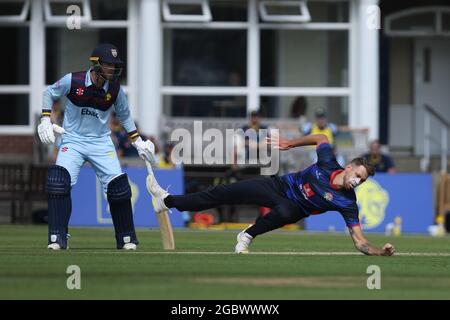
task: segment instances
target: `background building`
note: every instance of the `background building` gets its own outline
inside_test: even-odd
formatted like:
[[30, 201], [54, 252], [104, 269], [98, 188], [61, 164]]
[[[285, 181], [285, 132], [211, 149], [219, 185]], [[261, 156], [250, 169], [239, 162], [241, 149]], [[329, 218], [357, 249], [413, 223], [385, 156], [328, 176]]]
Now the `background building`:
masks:
[[[161, 134], [161, 118], [180, 117], [243, 117], [252, 110], [260, 109], [264, 118], [291, 118], [293, 101], [298, 97], [304, 98], [307, 117], [312, 117], [316, 106], [327, 108], [330, 122], [355, 128], [368, 127], [368, 139], [381, 138], [381, 142], [418, 156], [424, 153], [424, 104], [429, 105], [446, 120], [450, 118], [445, 86], [449, 79], [449, 7], [446, 1], [381, 1], [373, 0], [311, 1], [301, 6], [286, 6], [254, 0], [227, 0], [191, 1], [189, 5], [181, 5], [175, 1], [139, 0], [102, 1], [98, 0], [71, 1], [81, 9], [81, 29], [68, 29], [67, 22], [75, 12], [67, 11], [67, 3], [55, 0], [0, 1], [0, 32], [5, 45], [0, 53], [5, 65], [0, 80], [0, 105], [5, 108], [0, 123], [0, 138], [4, 146], [2, 153], [30, 153], [43, 89], [71, 70], [88, 69], [88, 56], [96, 43], [108, 41], [116, 44], [127, 64], [122, 81], [126, 88], [133, 114], [145, 134]], [[440, 145], [433, 145], [431, 151], [437, 153]], [[441, 136], [441, 132], [431, 132], [432, 135]], [[440, 128], [432, 124], [433, 131]]]
[[[252, 111], [259, 110], [264, 123], [284, 129], [286, 135], [301, 134], [300, 125], [305, 121], [313, 121], [316, 108], [324, 108], [328, 120], [341, 128], [337, 141], [338, 152], [346, 159], [365, 152], [369, 141], [377, 138], [393, 155], [399, 171], [446, 171], [448, 167], [450, 106], [449, 92], [446, 88], [450, 82], [450, 4], [444, 0], [327, 0], [291, 1], [235, 0], [198, 0], [185, 2], [169, 0], [73, 0], [0, 0], [0, 34], [3, 44], [0, 55], [4, 70], [0, 75], [0, 106], [3, 110], [0, 122], [0, 162], [41, 163], [48, 158], [35, 135], [44, 88], [70, 71], [89, 69], [89, 54], [98, 42], [110, 42], [116, 45], [127, 66], [121, 80], [128, 97], [132, 113], [142, 133], [165, 142], [174, 128], [185, 127], [192, 130], [193, 119], [203, 118], [205, 126], [223, 129], [242, 127]], [[304, 164], [297, 155], [284, 159], [284, 170], [300, 169]]]

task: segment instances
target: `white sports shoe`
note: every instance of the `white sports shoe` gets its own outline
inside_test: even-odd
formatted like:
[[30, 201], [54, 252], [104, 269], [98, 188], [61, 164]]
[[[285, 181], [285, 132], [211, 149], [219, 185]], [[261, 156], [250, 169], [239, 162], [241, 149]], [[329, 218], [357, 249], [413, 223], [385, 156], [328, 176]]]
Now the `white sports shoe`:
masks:
[[248, 228], [239, 233], [237, 236], [237, 243], [235, 247], [235, 253], [242, 253], [246, 254], [249, 253], [249, 247], [253, 239], [253, 237], [247, 233], [246, 232], [246, 231]]
[[51, 250], [61, 250], [61, 248], [59, 244], [57, 243], [53, 243], [49, 244], [47, 248]]
[[[61, 246], [56, 242], [53, 242], [46, 247], [50, 250], [62, 250]], [[51, 241], [56, 241], [56, 235], [51, 235]], [[71, 236], [68, 232], [66, 236], [68, 240]], [[68, 243], [67, 245], [66, 249], [69, 249]]]
[[135, 250], [137, 249], [137, 245], [133, 243], [127, 243], [121, 248], [124, 250]]
[[156, 180], [156, 179], [153, 174], [149, 174], [147, 175], [146, 184], [147, 188], [150, 193], [151, 193], [152, 197], [152, 202], [155, 212], [158, 213], [169, 210], [170, 211], [167, 207], [164, 202], [164, 199], [170, 194], [160, 186]]

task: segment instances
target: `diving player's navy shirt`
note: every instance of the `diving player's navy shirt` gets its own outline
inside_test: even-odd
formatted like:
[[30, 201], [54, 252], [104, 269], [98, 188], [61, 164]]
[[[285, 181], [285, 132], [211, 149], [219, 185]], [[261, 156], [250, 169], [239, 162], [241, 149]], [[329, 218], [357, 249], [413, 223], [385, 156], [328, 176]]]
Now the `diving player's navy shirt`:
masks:
[[313, 165], [301, 171], [282, 176], [281, 179], [287, 183], [288, 187], [286, 191], [287, 197], [297, 203], [304, 210], [307, 215], [319, 214], [328, 211], [337, 211], [341, 213], [348, 227], [359, 226], [359, 213], [354, 190], [339, 189], [331, 183], [335, 176], [344, 170], [338, 163], [333, 153], [332, 147], [327, 143], [322, 143], [317, 148], [318, 161]]

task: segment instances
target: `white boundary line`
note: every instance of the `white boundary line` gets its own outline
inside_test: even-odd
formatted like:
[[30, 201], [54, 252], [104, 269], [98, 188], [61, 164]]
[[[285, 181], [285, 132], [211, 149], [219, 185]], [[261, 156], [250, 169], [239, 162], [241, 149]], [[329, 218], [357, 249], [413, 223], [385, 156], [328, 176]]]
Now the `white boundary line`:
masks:
[[[363, 254], [358, 252], [252, 252], [248, 255], [271, 255], [280, 256], [284, 255], [295, 256], [363, 256]], [[198, 251], [173, 251], [147, 252], [138, 251], [134, 252], [128, 252], [132, 254], [153, 255], [235, 255], [235, 252], [212, 252], [204, 251], [206, 252]], [[438, 253], [416, 252], [401, 252], [399, 253], [395, 253], [394, 256], [406, 256], [441, 257], [450, 257], [450, 253]], [[110, 254], [122, 254], [121, 251], [114, 252], [108, 251], [85, 251], [69, 250], [68, 253]]]

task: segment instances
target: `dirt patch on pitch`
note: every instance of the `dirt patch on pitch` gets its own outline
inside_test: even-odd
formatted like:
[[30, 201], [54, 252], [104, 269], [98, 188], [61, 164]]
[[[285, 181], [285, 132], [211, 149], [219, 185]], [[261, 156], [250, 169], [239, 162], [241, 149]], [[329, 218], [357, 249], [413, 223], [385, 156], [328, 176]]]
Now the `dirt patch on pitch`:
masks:
[[233, 277], [211, 278], [196, 278], [192, 280], [197, 283], [210, 284], [241, 284], [259, 286], [290, 286], [310, 288], [350, 288], [366, 286], [367, 278], [361, 277], [348, 277], [344, 276], [342, 277], [277, 277], [273, 278], [243, 277]]

